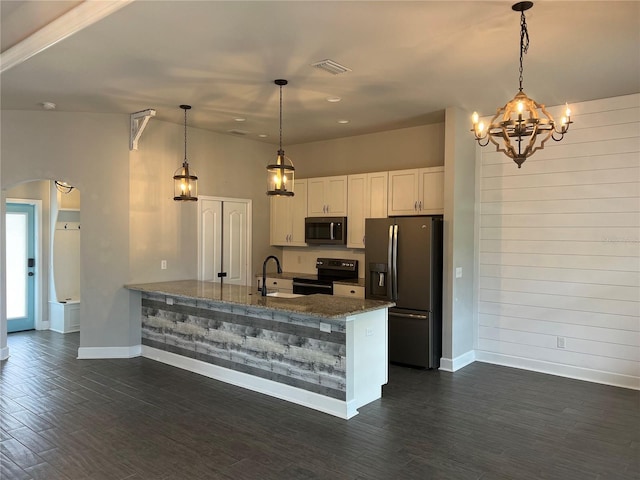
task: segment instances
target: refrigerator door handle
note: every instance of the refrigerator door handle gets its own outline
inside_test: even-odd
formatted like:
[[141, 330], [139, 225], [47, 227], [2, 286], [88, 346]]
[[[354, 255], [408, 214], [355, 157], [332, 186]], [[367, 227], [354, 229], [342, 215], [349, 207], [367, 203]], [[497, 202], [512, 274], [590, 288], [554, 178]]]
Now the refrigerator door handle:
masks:
[[393, 292], [392, 288], [393, 288], [391, 283], [393, 278], [392, 271], [393, 273], [393, 249], [394, 229], [394, 225], [390, 225], [389, 228], [388, 251], [388, 272], [390, 275], [390, 281], [388, 282], [387, 295], [390, 299], [393, 299]]
[[398, 283], [397, 258], [398, 254], [397, 250], [398, 246], [398, 226], [397, 224], [393, 226], [393, 251], [392, 276], [392, 299], [397, 301], [398, 297]]
[[424, 320], [428, 319], [428, 315], [416, 314], [408, 314], [400, 313], [390, 312], [390, 316], [404, 318], [416, 319], [420, 319]]

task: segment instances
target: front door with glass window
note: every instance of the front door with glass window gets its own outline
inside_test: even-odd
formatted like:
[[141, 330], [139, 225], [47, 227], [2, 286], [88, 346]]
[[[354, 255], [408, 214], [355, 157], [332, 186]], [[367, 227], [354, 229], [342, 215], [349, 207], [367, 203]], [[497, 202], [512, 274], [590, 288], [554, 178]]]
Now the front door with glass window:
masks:
[[35, 328], [34, 307], [35, 248], [34, 235], [34, 228], [35, 206], [26, 204], [7, 203], [6, 214], [6, 281], [7, 289], [6, 293], [7, 307], [7, 332], [30, 330]]

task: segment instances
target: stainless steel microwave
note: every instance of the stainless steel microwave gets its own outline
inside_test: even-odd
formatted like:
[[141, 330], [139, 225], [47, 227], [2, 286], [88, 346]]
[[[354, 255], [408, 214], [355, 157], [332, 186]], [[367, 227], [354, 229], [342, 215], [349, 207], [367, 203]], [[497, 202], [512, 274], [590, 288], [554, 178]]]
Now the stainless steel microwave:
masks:
[[307, 217], [305, 220], [305, 242], [309, 244], [329, 244], [346, 245], [347, 241], [347, 217]]

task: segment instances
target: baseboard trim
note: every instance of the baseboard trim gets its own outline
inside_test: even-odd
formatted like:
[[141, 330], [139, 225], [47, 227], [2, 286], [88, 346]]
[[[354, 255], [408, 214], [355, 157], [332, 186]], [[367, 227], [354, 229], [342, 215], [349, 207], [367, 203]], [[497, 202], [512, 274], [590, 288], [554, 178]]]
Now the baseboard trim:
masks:
[[640, 377], [631, 376], [567, 365], [558, 364], [539, 360], [524, 358], [484, 351], [475, 351], [476, 361], [523, 369], [580, 380], [620, 387], [636, 390], [640, 390]]
[[131, 358], [141, 356], [141, 344], [128, 347], [79, 347], [77, 359], [102, 359], [125, 358]]
[[10, 355], [9, 352], [9, 347], [2, 347], [4, 348], [0, 348], [0, 361], [3, 361], [8, 359]]
[[358, 412], [354, 403], [335, 399], [294, 387], [215, 365], [144, 345], [142, 345], [142, 356], [163, 363], [199, 374], [217, 380], [280, 399], [345, 419], [355, 416]]
[[475, 351], [471, 350], [453, 359], [442, 357], [440, 361], [440, 365], [439, 370], [454, 372], [463, 368], [472, 363], [476, 360]]

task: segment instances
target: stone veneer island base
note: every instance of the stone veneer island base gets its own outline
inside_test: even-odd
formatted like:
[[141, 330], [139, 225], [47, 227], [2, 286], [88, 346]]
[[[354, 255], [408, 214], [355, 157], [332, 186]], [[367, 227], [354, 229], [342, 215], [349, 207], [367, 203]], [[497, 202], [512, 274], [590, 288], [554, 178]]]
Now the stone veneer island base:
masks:
[[142, 356], [347, 419], [357, 414], [360, 407], [381, 397], [382, 387], [388, 379], [387, 328], [387, 310], [393, 303], [320, 295], [312, 295], [295, 298], [263, 297], [249, 287], [191, 280], [125, 286], [140, 297], [142, 329]]

